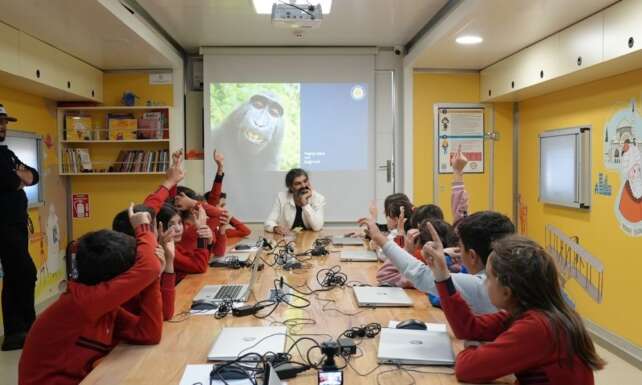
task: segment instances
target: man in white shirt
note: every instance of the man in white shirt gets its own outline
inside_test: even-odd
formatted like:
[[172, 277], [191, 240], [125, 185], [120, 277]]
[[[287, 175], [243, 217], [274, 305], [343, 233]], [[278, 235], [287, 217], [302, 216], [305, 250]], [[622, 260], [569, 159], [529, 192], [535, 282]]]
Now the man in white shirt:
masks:
[[324, 207], [326, 203], [325, 198], [319, 193], [311, 188], [307, 172], [301, 168], [296, 168], [289, 171], [286, 175], [286, 186], [289, 190], [278, 193], [270, 213], [264, 224], [265, 230], [271, 232], [282, 235], [287, 234], [291, 229], [300, 228], [306, 230], [319, 231], [323, 228], [324, 222]]

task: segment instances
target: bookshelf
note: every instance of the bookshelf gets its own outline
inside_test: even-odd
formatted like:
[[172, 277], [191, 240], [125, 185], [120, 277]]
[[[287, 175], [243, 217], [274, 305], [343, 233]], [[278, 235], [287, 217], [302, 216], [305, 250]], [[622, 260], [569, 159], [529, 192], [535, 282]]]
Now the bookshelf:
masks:
[[57, 109], [58, 135], [59, 174], [65, 176], [96, 176], [141, 175], [163, 175], [169, 165], [170, 153], [170, 136], [172, 107], [166, 106], [97, 106], [95, 107], [62, 107]]

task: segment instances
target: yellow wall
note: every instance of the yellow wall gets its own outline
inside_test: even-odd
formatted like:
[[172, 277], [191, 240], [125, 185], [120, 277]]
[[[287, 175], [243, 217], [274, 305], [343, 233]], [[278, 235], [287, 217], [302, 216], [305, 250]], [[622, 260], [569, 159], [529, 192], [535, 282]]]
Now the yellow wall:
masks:
[[[413, 93], [414, 126], [413, 130], [414, 184], [414, 205], [433, 203], [433, 160], [434, 138], [433, 123], [434, 119], [433, 105], [437, 103], [479, 103], [479, 73], [431, 73], [419, 72], [414, 74]], [[504, 186], [512, 186], [512, 105], [508, 103], [501, 103], [486, 109], [485, 119], [486, 131], [492, 126], [492, 109], [495, 108], [495, 129], [500, 132], [500, 141], [495, 142], [495, 186], [503, 186], [495, 189], [495, 209], [512, 216], [512, 189], [507, 190]], [[490, 174], [489, 169], [489, 140], [485, 146], [485, 172], [481, 174], [466, 174], [465, 183], [471, 198], [470, 212], [489, 209]], [[447, 220], [451, 219], [450, 199], [452, 175], [446, 174], [439, 177], [439, 205], [445, 213]]]
[[[36, 303], [43, 301], [58, 292], [58, 284], [63, 278], [65, 273], [63, 261], [64, 249], [67, 243], [66, 198], [63, 180], [57, 174], [57, 136], [55, 103], [44, 98], [0, 86], [0, 104], [3, 104], [10, 114], [19, 120], [14, 123], [9, 122], [8, 130], [29, 132], [41, 135], [45, 141], [50, 142], [52, 146], [43, 145], [43, 162], [40, 177], [41, 182], [44, 186], [44, 197], [45, 203], [42, 207], [29, 209], [29, 214], [34, 226], [34, 232], [30, 235], [29, 250], [38, 270], [38, 281], [36, 287]], [[58, 259], [57, 264], [47, 263], [49, 248], [47, 237], [47, 223], [49, 208], [53, 204], [57, 216], [60, 234], [59, 248], [58, 253], [52, 252]], [[59, 266], [57, 271], [49, 270], [55, 265]]]
[[[635, 98], [639, 111], [642, 86], [642, 69], [520, 102], [520, 176], [519, 190], [527, 206], [527, 234], [540, 242], [544, 242], [544, 226], [551, 223], [570, 236], [578, 236], [580, 244], [587, 249], [603, 263], [605, 270], [603, 303], [598, 304], [584, 292], [575, 280], [568, 281], [566, 288], [575, 303], [580, 314], [608, 330], [642, 347], [642, 309], [638, 298], [642, 288], [640, 276], [642, 269], [642, 238], [629, 237], [620, 229], [615, 217], [614, 206], [621, 182], [618, 173], [605, 170], [602, 156], [604, 128], [611, 116], [619, 109], [628, 107], [631, 99]], [[596, 182], [600, 172], [607, 174], [614, 191], [612, 196], [593, 195], [591, 211], [583, 211], [540, 204], [538, 200], [538, 134], [545, 130], [576, 126], [585, 124], [592, 125], [592, 182]]]
[[[139, 203], [163, 181], [163, 175], [119, 175], [115, 176], [71, 176], [73, 193], [88, 193], [90, 201], [90, 218], [72, 219], [72, 237], [77, 238], [88, 232], [111, 227], [112, 221], [115, 214], [128, 206], [130, 202]], [[137, 100], [137, 105], [144, 105], [147, 100], [152, 100], [164, 105], [172, 106], [173, 94], [173, 89], [171, 85], [149, 85], [149, 73], [143, 72], [122, 72], [104, 73], [104, 104], [110, 106], [121, 105], [121, 98], [124, 91], [131, 91], [141, 98]], [[120, 144], [92, 144], [89, 151], [96, 151], [98, 155], [107, 152], [113, 152], [113, 160], [120, 149], [159, 149], [158, 145], [150, 144]]]
[[131, 91], [139, 97], [136, 101], [136, 105], [144, 105], [149, 100], [159, 102], [155, 105], [173, 106], [173, 89], [172, 85], [149, 85], [149, 73], [138, 71], [126, 71], [124, 72], [105, 72], [103, 80], [103, 104], [109, 106], [121, 105], [122, 94], [126, 91]]

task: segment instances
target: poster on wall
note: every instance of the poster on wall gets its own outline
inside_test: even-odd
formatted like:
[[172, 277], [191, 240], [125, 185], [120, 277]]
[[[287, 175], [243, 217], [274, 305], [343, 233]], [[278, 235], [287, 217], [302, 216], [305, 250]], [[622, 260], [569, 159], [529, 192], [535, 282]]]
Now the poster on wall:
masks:
[[614, 211], [621, 228], [625, 233], [631, 236], [642, 236], [642, 177], [641, 162], [642, 140], [642, 118], [638, 111], [636, 101], [631, 99], [629, 106], [616, 112], [607, 123], [604, 130], [603, 145], [603, 160], [606, 168], [613, 171], [617, 171], [620, 182], [619, 188], [615, 194]]
[[72, 206], [73, 218], [90, 218], [89, 203], [89, 194], [83, 193], [77, 193], [72, 195]]
[[440, 108], [438, 114], [438, 152], [439, 174], [445, 174], [452, 173], [452, 160], [459, 148], [469, 161], [464, 171], [467, 173], [484, 173], [484, 112], [482, 108]]

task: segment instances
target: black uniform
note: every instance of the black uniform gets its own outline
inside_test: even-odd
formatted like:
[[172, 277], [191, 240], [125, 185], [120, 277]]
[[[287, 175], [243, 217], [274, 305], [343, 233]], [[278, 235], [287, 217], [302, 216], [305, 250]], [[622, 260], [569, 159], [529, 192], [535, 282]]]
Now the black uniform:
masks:
[[5, 336], [13, 335], [27, 332], [35, 319], [34, 298], [36, 275], [37, 271], [28, 251], [28, 221], [27, 212], [28, 202], [26, 194], [23, 189], [19, 189], [21, 181], [15, 171], [19, 165], [23, 165], [33, 173], [33, 184], [38, 183], [39, 176], [36, 170], [22, 163], [6, 145], [0, 145], [0, 262], [4, 271], [2, 294], [2, 310]]

